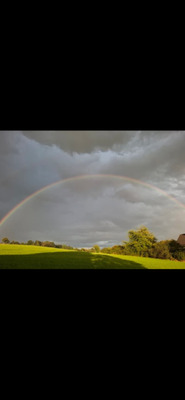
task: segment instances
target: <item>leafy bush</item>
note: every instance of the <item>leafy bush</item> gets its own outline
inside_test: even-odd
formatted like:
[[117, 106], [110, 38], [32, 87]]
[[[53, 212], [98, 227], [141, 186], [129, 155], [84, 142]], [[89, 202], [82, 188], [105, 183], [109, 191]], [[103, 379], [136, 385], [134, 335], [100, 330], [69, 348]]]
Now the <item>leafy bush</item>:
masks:
[[102, 253], [107, 254], [111, 254], [112, 248], [106, 247], [107, 248], [103, 248], [101, 251]]
[[117, 245], [113, 246], [111, 250], [111, 254], [124, 255], [125, 253], [125, 247], [120, 245]]
[[169, 259], [171, 258], [171, 254], [169, 248], [168, 241], [161, 241], [159, 242], [154, 244], [152, 248], [150, 249], [149, 253], [149, 257], [163, 259]]
[[55, 247], [55, 243], [54, 242], [46, 241], [44, 242], [42, 242], [42, 246], [45, 247]]
[[7, 244], [11, 243], [10, 242], [8, 238], [3, 238], [2, 241], [2, 243]]
[[180, 245], [177, 241], [173, 240], [172, 240], [168, 242], [169, 249], [171, 256], [175, 259], [179, 261], [181, 261], [185, 260], [185, 246]]

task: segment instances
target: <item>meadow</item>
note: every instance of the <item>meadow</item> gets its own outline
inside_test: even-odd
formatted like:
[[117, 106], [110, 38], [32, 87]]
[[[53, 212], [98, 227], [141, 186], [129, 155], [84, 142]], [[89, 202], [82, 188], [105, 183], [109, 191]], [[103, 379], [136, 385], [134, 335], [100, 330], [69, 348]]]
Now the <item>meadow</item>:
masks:
[[129, 256], [109, 255], [100, 253], [85, 253], [73, 250], [67, 250], [35, 246], [0, 244], [0, 269], [185, 269], [185, 263], [183, 262], [156, 259], [140, 257]]

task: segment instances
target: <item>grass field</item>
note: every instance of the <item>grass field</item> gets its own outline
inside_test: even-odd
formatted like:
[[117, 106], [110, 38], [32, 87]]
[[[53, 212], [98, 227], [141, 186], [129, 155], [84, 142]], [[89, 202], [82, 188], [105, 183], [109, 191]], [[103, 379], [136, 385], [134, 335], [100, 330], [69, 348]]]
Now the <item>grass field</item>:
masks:
[[46, 248], [33, 246], [9, 245], [0, 245], [0, 269], [185, 269], [185, 263], [181, 262], [165, 260], [160, 260], [148, 258], [128, 256], [107, 255], [101, 254], [81, 253], [81, 252], [57, 249], [53, 248]]

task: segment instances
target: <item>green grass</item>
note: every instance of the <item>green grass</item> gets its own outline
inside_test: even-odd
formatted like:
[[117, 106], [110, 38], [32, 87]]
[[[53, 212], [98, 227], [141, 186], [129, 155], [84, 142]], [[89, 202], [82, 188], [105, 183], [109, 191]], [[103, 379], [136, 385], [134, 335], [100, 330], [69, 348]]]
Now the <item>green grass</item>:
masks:
[[110, 255], [113, 257], [114, 257], [127, 261], [127, 260], [130, 261], [131, 260], [136, 263], [140, 263], [145, 269], [185, 269], [185, 262], [181, 262], [168, 260], [157, 259], [151, 258], [142, 257], [130, 256]]
[[53, 248], [46, 248], [34, 246], [10, 245], [0, 245], [0, 269], [185, 269], [185, 263], [166, 260], [159, 260], [148, 258], [129, 256], [108, 255], [102, 254], [80, 253], [82, 252], [57, 249]]

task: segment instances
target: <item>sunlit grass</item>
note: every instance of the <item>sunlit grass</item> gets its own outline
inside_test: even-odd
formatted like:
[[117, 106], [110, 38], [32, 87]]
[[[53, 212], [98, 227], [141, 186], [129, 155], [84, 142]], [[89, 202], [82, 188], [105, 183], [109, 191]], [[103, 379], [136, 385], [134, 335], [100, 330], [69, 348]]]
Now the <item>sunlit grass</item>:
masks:
[[0, 269], [185, 269], [185, 263], [181, 262], [148, 258], [129, 256], [110, 255], [78, 252], [78, 251], [33, 246], [19, 245], [0, 245]]
[[168, 260], [157, 259], [144, 257], [128, 256], [112, 255], [110, 256], [125, 260], [131, 260], [137, 263], [139, 263], [143, 265], [146, 269], [185, 269], [185, 262], [174, 261]]
[[60, 249], [45, 247], [36, 246], [22, 245], [0, 244], [0, 255], [21, 255], [25, 254], [29, 255], [33, 254], [50, 253], [62, 252], [62, 253], [72, 251], [70, 250]]

